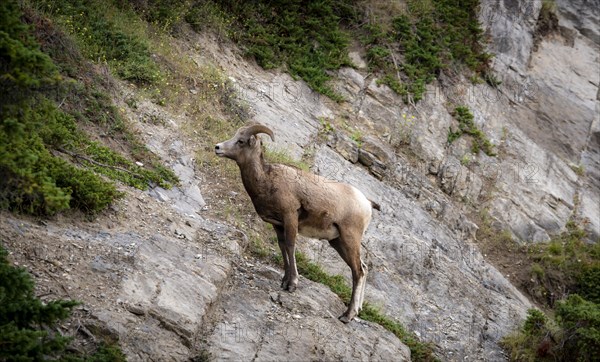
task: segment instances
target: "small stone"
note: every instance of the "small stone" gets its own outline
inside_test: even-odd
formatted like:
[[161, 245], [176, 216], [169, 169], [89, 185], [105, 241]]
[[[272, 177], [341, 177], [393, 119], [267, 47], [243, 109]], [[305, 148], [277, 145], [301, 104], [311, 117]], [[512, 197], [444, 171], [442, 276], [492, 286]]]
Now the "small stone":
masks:
[[143, 167], [144, 165], [142, 162], [136, 161], [135, 164], [140, 167]]
[[145, 311], [141, 306], [133, 305], [127, 305], [126, 308], [130, 313], [137, 315], [145, 315]]

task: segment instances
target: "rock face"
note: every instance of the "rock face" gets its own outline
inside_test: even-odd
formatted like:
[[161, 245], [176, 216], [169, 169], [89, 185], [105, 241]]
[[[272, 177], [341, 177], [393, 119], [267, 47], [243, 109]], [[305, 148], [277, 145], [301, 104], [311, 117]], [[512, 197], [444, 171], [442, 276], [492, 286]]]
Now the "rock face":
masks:
[[218, 308], [219, 317], [216, 325], [207, 338], [208, 349], [221, 360], [246, 360], [250, 359], [262, 361], [285, 360], [383, 360], [410, 361], [410, 351], [392, 334], [379, 325], [363, 322], [356, 322], [353, 328], [349, 328], [336, 319], [346, 309], [342, 302], [326, 287], [301, 278], [299, 290], [292, 294], [279, 290], [280, 271], [267, 266], [249, 264], [238, 268], [238, 275], [232, 278], [231, 287], [222, 297], [223, 301]]
[[[504, 358], [497, 346], [498, 339], [513, 326], [515, 320], [522, 318], [530, 304], [503, 276], [486, 262], [469, 239], [472, 234], [467, 228], [462, 232], [449, 229], [417, 203], [395, 188], [385, 185], [363, 170], [351, 166], [328, 147], [318, 151], [315, 164], [321, 167], [333, 164], [342, 164], [334, 178], [360, 187], [369, 199], [375, 200], [382, 205], [382, 212], [376, 212], [363, 242], [366, 250], [366, 257], [370, 270], [366, 294], [370, 301], [382, 306], [387, 314], [400, 317], [401, 321], [425, 340], [434, 342], [447, 358], [496, 360]], [[330, 272], [349, 276], [349, 269], [330, 247], [318, 248], [316, 257]]]
[[561, 16], [561, 22], [567, 27], [575, 29], [580, 33], [598, 45], [600, 45], [600, 30], [598, 26], [600, 22], [600, 1], [596, 0], [589, 1], [581, 0], [575, 0], [571, 1], [563, 0], [557, 0], [556, 3]]
[[[508, 128], [506, 147], [508, 154], [500, 169], [516, 173], [518, 180], [530, 181], [527, 187], [521, 182], [506, 185], [501, 192], [503, 198], [511, 203], [500, 201], [490, 205], [499, 217], [508, 211], [513, 216], [512, 231], [523, 240], [548, 239], [546, 234], [558, 232], [571, 215], [589, 220], [588, 230], [594, 240], [600, 236], [600, 209], [592, 206], [600, 203], [598, 182], [595, 176], [600, 145], [594, 137], [594, 125], [598, 120], [600, 73], [597, 63], [599, 53], [597, 32], [600, 16], [597, 8], [591, 2], [575, 1], [557, 1], [558, 29], [542, 37], [534, 48], [530, 39], [536, 32], [540, 6], [539, 2], [515, 1], [511, 9], [500, 10], [507, 2], [484, 2], [481, 19], [492, 36], [492, 50], [496, 52], [494, 67], [504, 80], [499, 90], [502, 95], [493, 102], [482, 102], [484, 98], [474, 98], [473, 108], [482, 110], [481, 123], [490, 124], [491, 132], [503, 126]], [[576, 175], [571, 169], [583, 166], [583, 175]], [[574, 204], [575, 195], [580, 195], [581, 208]], [[525, 38], [514, 37], [517, 31]]]
[[[335, 104], [285, 74], [262, 71], [205, 34], [197, 35], [200, 51], [192, 54], [197, 63], [215, 62], [234, 80], [238, 93], [251, 107], [255, 119], [274, 129], [277, 143], [265, 142], [267, 146], [286, 150], [293, 158], [312, 157], [314, 172], [356, 186], [380, 206], [364, 238], [363, 256], [369, 267], [366, 299], [425, 341], [432, 343], [440, 360], [505, 360], [499, 340], [521, 323], [531, 303], [482, 256], [475, 241], [479, 226], [469, 215], [486, 209], [496, 224], [524, 242], [544, 241], [563, 229], [569, 218], [589, 219], [588, 230], [594, 239], [600, 235], [600, 109], [598, 57], [598, 8], [587, 1], [557, 1], [559, 28], [550, 34], [536, 35], [541, 1], [482, 1], [480, 18], [491, 38], [490, 51], [496, 54], [493, 67], [503, 82], [498, 88], [471, 84], [465, 79], [445, 79], [429, 86], [424, 99], [415, 106], [406, 106], [397, 95], [368, 74], [358, 52], [351, 55], [358, 69], [341, 68], [336, 86], [347, 102]], [[34, 258], [43, 267], [29, 266], [34, 275], [50, 275], [45, 293], [83, 300], [89, 334], [117, 339], [130, 361], [203, 359], [242, 360], [411, 360], [408, 348], [382, 326], [358, 320], [344, 326], [336, 317], [345, 309], [339, 298], [324, 286], [301, 278], [295, 294], [279, 291], [281, 271], [244, 256], [241, 250], [249, 241], [244, 233], [223, 221], [211, 221], [201, 212], [206, 205], [201, 170], [194, 169], [194, 150], [179, 136], [184, 119], [163, 113], [171, 122], [144, 125], [143, 136], [149, 148], [168, 161], [183, 182], [172, 190], [155, 189], [145, 192], [126, 190], [128, 196], [96, 223], [78, 221], [77, 227], [58, 219], [43, 224], [24, 218], [1, 214], [0, 234], [18, 262]], [[498, 156], [472, 155], [466, 138], [447, 145], [448, 128], [454, 123], [448, 103], [468, 105], [477, 125], [495, 143]], [[329, 272], [351, 277], [349, 269], [326, 242], [301, 238], [299, 248]], [[363, 135], [359, 143], [340, 128], [323, 139], [321, 118], [338, 119], [342, 117], [358, 124]], [[162, 114], [159, 108], [150, 103], [139, 105], [148, 114]]]

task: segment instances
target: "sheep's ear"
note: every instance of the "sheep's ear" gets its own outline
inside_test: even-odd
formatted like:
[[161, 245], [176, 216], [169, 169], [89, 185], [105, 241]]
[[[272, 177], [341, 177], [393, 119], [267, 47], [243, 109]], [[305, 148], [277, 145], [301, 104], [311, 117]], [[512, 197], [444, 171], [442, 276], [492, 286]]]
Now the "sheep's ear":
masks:
[[250, 137], [248, 141], [250, 146], [253, 147], [254, 147], [257, 141], [257, 137], [254, 135], [250, 136]]

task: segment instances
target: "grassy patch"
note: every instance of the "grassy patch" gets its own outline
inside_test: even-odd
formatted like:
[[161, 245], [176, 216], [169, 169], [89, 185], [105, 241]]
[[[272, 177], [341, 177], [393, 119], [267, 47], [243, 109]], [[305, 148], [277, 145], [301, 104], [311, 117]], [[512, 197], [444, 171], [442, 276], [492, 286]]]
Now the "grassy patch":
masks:
[[577, 293], [586, 299], [600, 304], [600, 243], [589, 243], [585, 241], [586, 234], [584, 230], [570, 220], [566, 225], [567, 230], [553, 238], [550, 242], [532, 245], [527, 248], [529, 257], [534, 263], [531, 268], [532, 286], [532, 293], [538, 300], [549, 306], [553, 307], [556, 300], [560, 300], [572, 293]]
[[264, 239], [262, 234], [254, 232], [251, 232], [249, 239], [249, 244], [247, 249], [249, 250], [250, 254], [258, 258], [263, 259], [267, 259], [273, 256], [274, 250], [269, 244], [263, 241]]
[[584, 166], [580, 164], [576, 165], [572, 164], [571, 166], [570, 164], [571, 169], [579, 176], [584, 176], [585, 172], [585, 168]]
[[[359, 317], [380, 325], [395, 335], [405, 344], [410, 348], [412, 361], [435, 361], [431, 344], [422, 343], [411, 333], [407, 332], [401, 324], [384, 315], [379, 309], [365, 301], [365, 303]], [[296, 253], [297, 266], [299, 273], [311, 280], [323, 284], [336, 294], [347, 304], [350, 302], [352, 291], [351, 287], [347, 285], [343, 276], [339, 275], [329, 275], [317, 264], [310, 262], [307, 256], [300, 252]]]
[[238, 36], [236, 27], [234, 25], [236, 18], [233, 14], [227, 13], [219, 3], [211, 1], [201, 1], [195, 3], [186, 13], [184, 17], [187, 22], [191, 25], [193, 29], [199, 32], [210, 30], [216, 34], [221, 38], [235, 38]]
[[494, 146], [481, 130], [475, 125], [473, 116], [468, 107], [460, 106], [455, 108], [453, 115], [459, 123], [459, 128], [455, 131], [449, 128], [447, 141], [448, 140], [449, 145], [464, 134], [470, 135], [472, 138], [471, 152], [477, 155], [481, 149], [487, 156], [496, 156]]
[[76, 39], [79, 49], [86, 58], [102, 63], [108, 64], [120, 78], [140, 84], [149, 84], [158, 82], [164, 76], [157, 64], [152, 58], [149, 44], [144, 35], [143, 24], [137, 15], [129, 6], [125, 5], [118, 7], [110, 0], [67, 0], [49, 1], [43, 0], [36, 3], [42, 11], [50, 16], [64, 29]]
[[130, 2], [136, 12], [140, 14], [146, 21], [158, 27], [165, 32], [171, 32], [183, 19], [187, 9], [191, 6], [192, 2], [191, 0], [145, 0], [143, 1], [132, 1]]

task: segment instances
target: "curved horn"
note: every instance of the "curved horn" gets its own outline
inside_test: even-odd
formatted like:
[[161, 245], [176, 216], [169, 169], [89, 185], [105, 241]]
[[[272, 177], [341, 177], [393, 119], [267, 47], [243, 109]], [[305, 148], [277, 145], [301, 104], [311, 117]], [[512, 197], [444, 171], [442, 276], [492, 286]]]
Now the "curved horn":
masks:
[[272, 130], [265, 126], [260, 124], [249, 125], [246, 131], [247, 135], [255, 135], [259, 133], [264, 133], [269, 135], [273, 142], [274, 140], [274, 135]]

